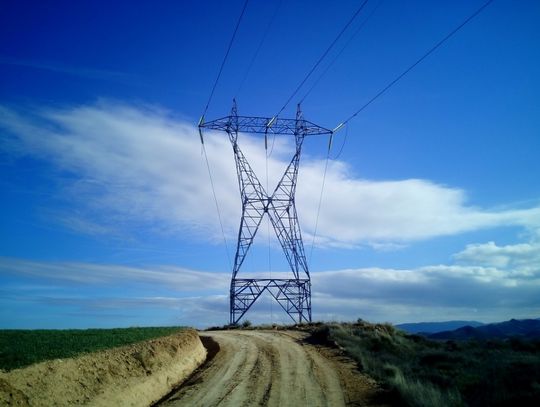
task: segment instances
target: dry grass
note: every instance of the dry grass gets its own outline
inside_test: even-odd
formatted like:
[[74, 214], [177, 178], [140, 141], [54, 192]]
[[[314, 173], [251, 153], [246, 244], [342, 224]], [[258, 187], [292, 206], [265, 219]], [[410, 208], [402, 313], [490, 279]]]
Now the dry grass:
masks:
[[484, 341], [442, 342], [428, 340], [420, 336], [407, 334], [388, 324], [371, 324], [363, 321], [353, 324], [332, 324], [319, 326], [313, 334], [341, 347], [357, 362], [359, 369], [369, 374], [384, 384], [396, 397], [396, 403], [400, 405], [423, 406], [537, 406], [540, 399], [540, 342], [518, 340], [502, 341]]

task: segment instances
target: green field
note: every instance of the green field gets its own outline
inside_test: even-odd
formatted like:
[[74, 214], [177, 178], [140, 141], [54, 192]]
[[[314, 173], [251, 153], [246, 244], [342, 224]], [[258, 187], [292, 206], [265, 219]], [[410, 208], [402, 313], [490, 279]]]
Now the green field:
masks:
[[185, 328], [179, 327], [146, 327], [140, 328], [93, 329], [81, 330], [0, 330], [0, 368], [7, 371], [47, 360], [71, 357], [86, 353], [130, 344], [163, 336], [171, 335]]
[[501, 340], [435, 341], [416, 335], [410, 335], [387, 324], [370, 324], [360, 320], [357, 324], [331, 324], [319, 327], [313, 334], [319, 340], [339, 344], [357, 362], [360, 369], [384, 384], [393, 396], [394, 400], [391, 404], [414, 406], [521, 406], [538, 406], [540, 398], [540, 341], [519, 339]]

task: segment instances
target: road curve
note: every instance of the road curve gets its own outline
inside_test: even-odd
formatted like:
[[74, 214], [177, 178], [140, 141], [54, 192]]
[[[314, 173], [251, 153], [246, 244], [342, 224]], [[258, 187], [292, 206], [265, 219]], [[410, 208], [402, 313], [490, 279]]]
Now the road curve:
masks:
[[[203, 336], [209, 337], [219, 345], [219, 350], [203, 369], [198, 372], [185, 384], [160, 404], [162, 406], [235, 406], [337, 406], [352, 405], [345, 394], [335, 361], [323, 356], [316, 348], [301, 341], [302, 333], [291, 331], [234, 331], [205, 332]], [[367, 387], [373, 387], [373, 383], [368, 383]]]

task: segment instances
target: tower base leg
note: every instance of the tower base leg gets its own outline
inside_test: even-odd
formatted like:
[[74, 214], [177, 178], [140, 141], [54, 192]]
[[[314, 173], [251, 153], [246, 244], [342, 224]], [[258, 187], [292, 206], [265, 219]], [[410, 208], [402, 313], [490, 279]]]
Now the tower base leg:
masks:
[[230, 323], [236, 325], [244, 315], [261, 295], [264, 291], [268, 291], [295, 323], [311, 322], [312, 318], [311, 313], [311, 286], [310, 279], [232, 279], [230, 291]]

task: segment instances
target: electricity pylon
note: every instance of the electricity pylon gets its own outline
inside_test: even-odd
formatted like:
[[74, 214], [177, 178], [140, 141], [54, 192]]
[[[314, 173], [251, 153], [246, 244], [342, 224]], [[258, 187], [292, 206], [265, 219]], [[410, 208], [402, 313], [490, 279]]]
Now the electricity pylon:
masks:
[[[332, 131], [316, 125], [304, 119], [299, 104], [295, 119], [290, 119], [238, 116], [236, 103], [234, 100], [230, 116], [206, 122], [202, 118], [199, 127], [202, 142], [202, 128], [223, 131], [227, 133], [233, 149], [242, 204], [242, 211], [230, 288], [230, 324], [237, 324], [264, 291], [268, 291], [293, 320], [298, 323], [311, 322], [311, 284], [295, 202], [295, 196], [298, 172], [302, 146], [305, 137], [312, 135], [332, 135]], [[243, 153], [238, 143], [238, 136], [240, 132], [261, 134], [265, 134], [265, 146], [267, 146], [268, 135], [291, 135], [295, 137], [295, 153], [271, 195], [264, 189]], [[259, 279], [251, 278], [238, 278], [238, 274], [256, 235], [263, 218], [267, 214], [282, 248], [293, 275], [291, 279], [277, 278]]]

